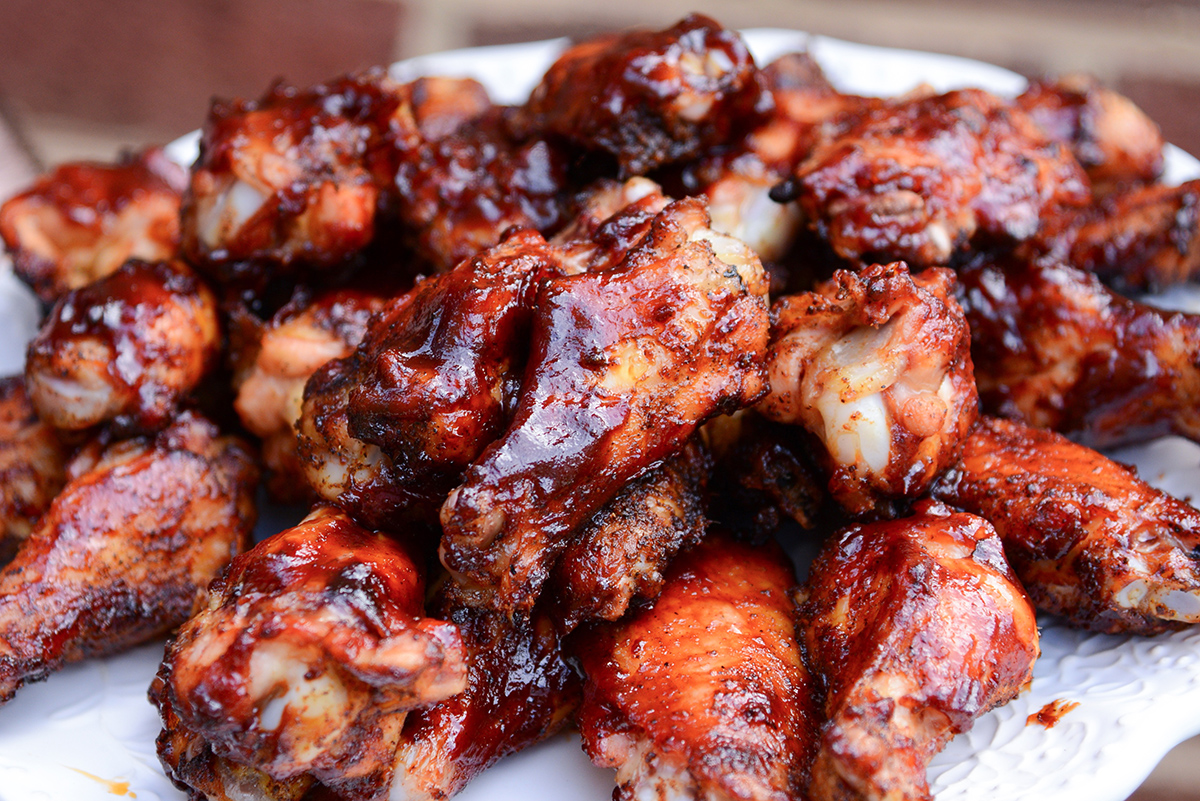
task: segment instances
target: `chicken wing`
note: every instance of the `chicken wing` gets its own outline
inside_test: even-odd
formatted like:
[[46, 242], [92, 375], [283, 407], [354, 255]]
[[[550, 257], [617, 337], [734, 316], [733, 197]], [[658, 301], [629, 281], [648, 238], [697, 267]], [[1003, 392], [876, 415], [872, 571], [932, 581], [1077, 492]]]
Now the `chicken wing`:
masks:
[[[210, 588], [207, 607], [183, 626], [167, 652], [154, 695], [165, 699], [179, 726], [199, 736], [217, 756], [262, 772], [274, 782], [290, 782], [306, 774], [348, 801], [386, 799], [397, 745], [407, 710], [453, 696], [466, 688], [467, 658], [456, 625], [424, 617], [424, 583], [420, 563], [402, 544], [360, 528], [337, 508], [319, 507], [297, 526], [267, 539], [233, 561], [228, 571]], [[170, 773], [180, 765], [176, 748], [164, 749], [164, 765]], [[173, 736], [169, 730], [160, 741], [170, 747]]]
[[299, 428], [300, 450], [310, 482], [322, 497], [342, 504], [359, 519], [382, 526], [424, 505], [440, 503], [464, 470], [503, 429], [514, 409], [539, 280], [556, 269], [555, 255], [536, 232], [519, 230], [495, 247], [459, 265], [455, 270], [423, 281], [411, 292], [392, 301], [379, 313], [354, 353], [317, 371], [307, 385]]
[[1085, 206], [1092, 199], [1087, 178], [1067, 147], [1051, 140], [1017, 107], [981, 90], [965, 89], [938, 96], [922, 96], [870, 108], [848, 127], [822, 139], [788, 182], [774, 193], [777, 200], [797, 199], [810, 225], [843, 258], [864, 263], [902, 259], [915, 267], [944, 265], [971, 246], [992, 242], [1010, 245], [1028, 240], [1039, 232], [1042, 217]]
[[1071, 265], [1093, 272], [1123, 289], [1139, 291], [1162, 288], [1200, 277], [1200, 179], [1177, 186], [1155, 185], [1112, 195], [1104, 200], [1096, 213], [1083, 216], [1084, 222], [1073, 229], [1067, 260]]
[[975, 375], [984, 412], [1061, 432], [1092, 447], [1106, 447], [1172, 433], [1200, 441], [1200, 409], [1194, 401], [1200, 394], [1200, 316], [1164, 311], [1127, 300], [1104, 286], [1096, 276], [1056, 262], [1006, 260], [1003, 264], [983, 259], [959, 272], [962, 302], [971, 331]]
[[181, 401], [215, 363], [221, 343], [215, 296], [182, 261], [148, 262], [130, 261], [108, 277], [62, 296], [29, 346], [25, 371], [26, 386], [31, 401], [41, 420], [62, 429], [81, 430], [111, 420], [127, 430], [146, 431], [166, 426]]
[[80, 162], [63, 164], [37, 180], [30, 188], [0, 206], [0, 235], [13, 255], [14, 271], [45, 303], [52, 303], [61, 295], [111, 274], [129, 259], [155, 261], [173, 258], [178, 247], [180, 198], [187, 180], [186, 171], [168, 159], [162, 151], [153, 147], [136, 156], [130, 155], [115, 164]]
[[554, 557], [568, 544], [571, 533], [636, 475], [672, 453], [707, 417], [752, 403], [765, 391], [761, 359], [767, 338], [766, 279], [757, 258], [744, 244], [711, 231], [701, 202], [691, 199], [673, 203], [658, 215], [647, 238], [617, 268], [550, 279], [543, 284], [536, 303], [532, 349], [515, 416], [506, 434], [486, 449], [442, 506], [442, 561], [459, 580], [491, 591], [490, 605], [507, 610], [532, 608]]
[[903, 262], [871, 266], [859, 273], [841, 271], [813, 292], [781, 298], [773, 308], [772, 344], [768, 357], [771, 391], [757, 408], [761, 414], [777, 422], [802, 424], [823, 443], [832, 474], [829, 487], [833, 497], [852, 513], [864, 513], [890, 497], [918, 497], [936, 476], [957, 459], [960, 440], [966, 436], [978, 413], [968, 330], [962, 310], [953, 297], [954, 275], [949, 270], [932, 269], [912, 277]]
[[385, 304], [382, 297], [362, 291], [343, 289], [323, 293], [313, 298], [302, 296], [289, 303], [256, 332], [257, 343], [251, 363], [239, 372], [234, 407], [243, 424], [250, 432], [263, 439], [262, 458], [268, 470], [266, 485], [273, 498], [282, 502], [302, 502], [310, 495], [302, 464], [297, 454], [295, 423], [300, 419], [305, 381], [321, 366], [331, 360], [347, 356], [363, 340], [370, 317]]
[[771, 107], [771, 98], [748, 50], [738, 34], [701, 15], [694, 13], [670, 28], [656, 32], [641, 30], [595, 38], [570, 47], [557, 59], [531, 94], [523, 110], [523, 123], [529, 130], [557, 135], [584, 149], [609, 154], [616, 160], [622, 178], [646, 173], [654, 168], [700, 155], [707, 148], [730, 141], [738, 131], [750, 129]]
[[1130, 469], [1061, 436], [1014, 422], [984, 417], [965, 443], [962, 461], [941, 480], [933, 491], [942, 500], [986, 517], [997, 528], [1017, 575], [1040, 608], [1065, 617], [1074, 625], [1101, 631], [1151, 634], [1200, 621], [1200, 511], [1146, 484]]
[[509, 616], [487, 610], [460, 608], [453, 587], [435, 597], [434, 608], [459, 625], [471, 661], [466, 691], [431, 706], [411, 713], [406, 721], [396, 756], [391, 801], [443, 801], [457, 793], [473, 778], [500, 759], [553, 735], [569, 723], [580, 697], [580, 679], [564, 654], [552, 620], [538, 608], [530, 615]]
[[633, 601], [655, 599], [662, 587], [667, 566], [679, 550], [699, 542], [708, 524], [704, 513], [704, 498], [710, 466], [707, 452], [695, 437], [674, 456], [626, 485], [610, 502], [599, 510], [582, 528], [558, 560], [551, 578], [551, 609], [557, 624], [565, 631], [571, 631], [583, 621], [594, 619], [615, 620], [623, 616]]
[[570, 274], [609, 269], [620, 264], [632, 249], [642, 241], [649, 232], [654, 219], [671, 201], [658, 184], [645, 178], [635, 177], [622, 183], [603, 179], [583, 193], [576, 216], [550, 240], [559, 257], [563, 272]]
[[21, 542], [25, 540], [67, 480], [67, 464], [73, 449], [59, 438], [54, 428], [39, 420], [26, 394], [23, 377], [15, 376], [0, 380], [0, 567], [8, 562]]
[[954, 734], [966, 731], [981, 714], [1012, 699], [1030, 679], [1039, 648], [1035, 611], [1006, 561], [999, 537], [985, 520], [923, 500], [910, 518], [847, 528], [828, 541], [812, 566], [802, 597], [800, 627], [810, 668], [823, 690], [824, 723], [808, 793], [814, 801], [861, 799], [931, 801], [925, 774], [929, 761]]
[[394, 179], [396, 213], [408, 236], [436, 272], [444, 272], [481, 251], [498, 243], [503, 233], [513, 227], [524, 227], [548, 233], [562, 224], [569, 204], [566, 155], [553, 142], [541, 137], [514, 138], [503, 123], [503, 111], [496, 109], [442, 139], [425, 142], [403, 153]]
[[192, 263], [219, 283], [259, 288], [275, 275], [301, 266], [320, 269], [339, 265], [364, 248], [373, 239], [380, 192], [394, 174], [399, 146], [414, 147], [420, 135], [402, 90], [380, 72], [370, 72], [303, 89], [276, 84], [258, 101], [214, 102], [202, 131], [200, 150], [183, 203], [181, 223], [184, 253]]
[[616, 801], [687, 799], [775, 801], [801, 798], [816, 727], [809, 676], [800, 655], [789, 590], [794, 584], [793, 568], [777, 544], [754, 548], [716, 533], [672, 562], [660, 597], [620, 621], [580, 629], [571, 644], [585, 673], [584, 699], [578, 716], [585, 749], [596, 765], [617, 769]]
[[1093, 189], [1099, 194], [1108, 194], [1116, 187], [1155, 181], [1162, 173], [1164, 141], [1159, 126], [1126, 97], [1101, 85], [1094, 77], [1074, 73], [1052, 80], [1036, 80], [1014, 101], [1054, 140], [1067, 144], [1089, 176]]
[[187, 619], [204, 588], [244, 545], [255, 520], [253, 497], [258, 477], [251, 458], [238, 441], [219, 436], [214, 425], [192, 413], [184, 413], [169, 427], [153, 437], [121, 441], [102, 449], [95, 464], [73, 465], [69, 472], [75, 474], [48, 508], [11, 563], [0, 571], [0, 701], [8, 701], [24, 682], [40, 680], [67, 662], [109, 654], [164, 634]]

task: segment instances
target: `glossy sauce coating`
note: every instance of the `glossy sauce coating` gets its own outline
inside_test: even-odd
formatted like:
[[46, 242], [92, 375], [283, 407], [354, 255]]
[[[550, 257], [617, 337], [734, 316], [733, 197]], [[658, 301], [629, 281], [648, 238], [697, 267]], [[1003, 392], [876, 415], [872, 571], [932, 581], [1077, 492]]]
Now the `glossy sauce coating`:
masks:
[[813, 801], [884, 799], [931, 801], [925, 774], [929, 761], [953, 735], [967, 730], [981, 714], [1012, 699], [1030, 679], [1039, 650], [1037, 625], [1033, 608], [1004, 557], [1000, 540], [986, 520], [927, 501], [917, 504], [913, 517], [847, 528], [827, 541], [811, 568], [800, 611], [800, 625], [808, 663], [822, 688], [824, 725], [808, 791]]
[[27, 391], [40, 418], [61, 429], [80, 430], [111, 420], [123, 428], [142, 431], [159, 429], [169, 422], [179, 403], [192, 391], [215, 362], [221, 345], [215, 298], [212, 293], [183, 262], [129, 262], [109, 276], [61, 297], [29, 346], [25, 371]]
[[811, 695], [813, 689], [796, 640], [793, 605], [788, 593], [794, 582], [791, 565], [777, 544], [756, 548], [736, 542], [724, 534], [715, 534], [672, 562], [659, 598], [619, 621], [582, 628], [570, 643], [587, 677], [578, 721], [586, 750], [596, 765], [618, 769], [614, 800], [686, 798], [776, 800], [801, 798], [816, 725]]
[[1100, 631], [1151, 634], [1200, 621], [1200, 561], [1195, 552], [1200, 543], [1200, 511], [1138, 479], [1134, 471], [1064, 437], [1017, 423], [984, 417], [964, 445], [962, 461], [941, 480], [933, 492], [943, 500], [988, 518], [1000, 533], [1007, 554], [1023, 584], [1040, 608], [1065, 617], [1074, 625]]
[[953, 297], [954, 275], [948, 270], [934, 268], [912, 276], [903, 262], [871, 266], [858, 272], [840, 271], [812, 292], [779, 298], [772, 308], [772, 341], [768, 357], [771, 391], [756, 409], [774, 422], [803, 424], [824, 446], [821, 457], [831, 472], [830, 494], [852, 513], [863, 513], [892, 498], [920, 496], [940, 472], [956, 460], [959, 444], [977, 417], [978, 405], [970, 349], [970, 336], [962, 310]]
[[529, 616], [519, 614], [511, 617], [487, 610], [461, 608], [453, 590], [434, 597], [433, 609], [458, 625], [471, 658], [467, 690], [434, 705], [413, 712], [406, 721], [396, 756], [391, 801], [442, 801], [457, 793], [474, 777], [499, 760], [551, 736], [568, 724], [579, 701], [580, 685], [578, 674], [563, 652], [560, 639], [550, 618], [538, 608]]
[[699, 155], [704, 149], [729, 141], [737, 131], [748, 129], [771, 108], [771, 98], [741, 37], [701, 14], [693, 14], [670, 28], [660, 31], [638, 31], [595, 38], [570, 47], [552, 64], [524, 107], [525, 123], [532, 130], [561, 136], [581, 148], [609, 153], [616, 159], [622, 177], [644, 174], [657, 167]]
[[207, 607], [185, 625], [168, 650], [161, 675], [164, 694], [181, 726], [202, 737], [214, 754], [262, 772], [277, 782], [309, 774], [348, 801], [385, 798], [391, 778], [392, 759], [406, 712], [415, 706], [435, 702], [460, 692], [466, 686], [467, 664], [458, 630], [453, 624], [424, 617], [424, 584], [421, 566], [405, 546], [359, 527], [336, 507], [319, 507], [297, 526], [273, 536], [234, 560], [226, 574], [210, 588]]
[[130, 155], [115, 163], [69, 162], [40, 177], [30, 188], [6, 201], [0, 209], [0, 234], [14, 259], [14, 271], [48, 304], [64, 293], [109, 275], [131, 258], [152, 261], [173, 258], [178, 247], [180, 198], [186, 181], [186, 173], [160, 150], [153, 147], [136, 156]]
[[1200, 315], [1165, 311], [1131, 301], [1107, 289], [1096, 276], [1055, 262], [992, 262], [983, 258], [979, 263], [959, 272], [962, 302], [971, 331], [975, 374], [984, 411], [1064, 433], [1092, 447], [1108, 447], [1172, 433], [1200, 441], [1200, 412], [1194, 400], [1200, 396]]
[[1010, 243], [1028, 240], [1039, 232], [1041, 218], [1062, 209], [1079, 207], [1091, 200], [1087, 178], [1067, 148], [1050, 140], [1020, 109], [982, 90], [968, 89], [888, 103], [869, 109], [847, 130], [835, 130], [797, 169], [788, 195], [797, 198], [810, 225], [844, 258], [859, 262], [904, 260], [914, 267], [943, 265], [972, 245], [994, 241]]
[[419, 133], [401, 89], [379, 71], [345, 77], [304, 90], [277, 83], [259, 101], [215, 101], [203, 128], [199, 157], [193, 169], [182, 212], [183, 249], [189, 260], [217, 282], [261, 288], [273, 275], [294, 271], [297, 267], [329, 268], [344, 262], [373, 240], [380, 189], [393, 176], [399, 145], [414, 145]]
[[533, 345], [515, 416], [506, 434], [486, 449], [442, 506], [442, 561], [460, 580], [492, 592], [483, 602], [504, 610], [532, 608], [555, 556], [567, 545], [572, 531], [618, 492], [625, 483], [672, 452], [709, 416], [745, 406], [763, 392], [761, 357], [766, 341], [765, 277], [757, 258], [741, 243], [711, 232], [702, 205], [694, 199], [673, 203], [657, 216], [649, 236], [616, 268], [547, 280], [539, 292], [533, 326]]
[[38, 680], [69, 662], [116, 652], [163, 635], [187, 619], [204, 589], [244, 546], [256, 519], [253, 498], [258, 476], [251, 457], [238, 441], [219, 436], [215, 426], [197, 415], [185, 413], [159, 435], [117, 442], [104, 448], [85, 449], [70, 470], [72, 477], [0, 575], [0, 700], [8, 700], [24, 682]]

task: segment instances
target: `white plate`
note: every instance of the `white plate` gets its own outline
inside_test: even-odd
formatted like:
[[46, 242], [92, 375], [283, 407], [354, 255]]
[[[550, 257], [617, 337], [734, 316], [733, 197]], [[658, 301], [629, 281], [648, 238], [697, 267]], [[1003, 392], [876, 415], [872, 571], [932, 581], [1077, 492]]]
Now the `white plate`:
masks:
[[[1120, 801], [1132, 792], [1171, 747], [1200, 731], [1200, 629], [1151, 638], [1128, 638], [1081, 633], [1044, 618], [1041, 656], [1030, 689], [1010, 704], [982, 718], [971, 732], [955, 740], [935, 761], [929, 772], [938, 801], [955, 799]], [[163, 776], [153, 749], [159, 720], [144, 696], [163, 649], [156, 643], [115, 658], [74, 666], [24, 690], [0, 714], [0, 801], [109, 801], [125, 793], [143, 801], [184, 798]], [[759, 64], [807, 45], [842, 90], [866, 94], [897, 94], [925, 82], [940, 90], [977, 85], [1006, 95], [1020, 92], [1024, 79], [998, 67], [953, 57], [864, 46], [788, 31], [764, 29], [745, 33]], [[577, 735], [568, 733], [508, 760], [476, 779], [460, 797], [464, 801], [525, 801], [535, 787], [537, 797], [565, 801], [603, 801], [611, 796], [612, 773], [592, 767], [579, 748]], [[564, 43], [557, 41], [441, 53], [396, 64], [392, 73], [403, 80], [420, 74], [471, 75], [483, 81], [499, 102], [520, 102]], [[1121, 452], [1119, 459], [1138, 463], [1145, 477], [1181, 497], [1200, 496], [1200, 447], [1174, 438]], [[0, 280], [0, 366], [18, 368], [24, 342], [33, 333], [35, 307], [11, 275]], [[1027, 717], [1056, 699], [1080, 704], [1051, 729], [1025, 723]], [[1200, 163], [1175, 148], [1168, 153], [1169, 179], [1176, 181], [1200, 175]], [[195, 134], [173, 143], [171, 153], [185, 164], [195, 158]], [[1188, 289], [1172, 291], [1170, 304], [1200, 310], [1200, 293]], [[264, 524], [267, 534], [288, 523], [278, 519]]]

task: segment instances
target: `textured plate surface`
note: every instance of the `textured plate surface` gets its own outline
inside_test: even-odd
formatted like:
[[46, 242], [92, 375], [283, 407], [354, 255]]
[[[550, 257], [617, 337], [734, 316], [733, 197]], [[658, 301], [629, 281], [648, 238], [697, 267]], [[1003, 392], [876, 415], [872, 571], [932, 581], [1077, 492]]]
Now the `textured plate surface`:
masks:
[[[936, 760], [929, 774], [938, 800], [1119, 801], [1131, 793], [1172, 746], [1200, 731], [1200, 629], [1151, 638], [1127, 638], [1075, 632], [1045, 617], [1041, 654], [1030, 689], [1015, 701], [981, 719], [971, 732], [954, 740]], [[110, 801], [116, 796], [177, 801], [184, 798], [163, 776], [153, 750], [159, 720], [144, 696], [163, 649], [156, 643], [118, 657], [71, 667], [43, 683], [25, 688], [0, 714], [0, 801]], [[941, 90], [978, 85], [1006, 95], [1020, 92], [1024, 79], [998, 67], [946, 56], [869, 47], [794, 32], [764, 29], [746, 32], [759, 64], [807, 45], [842, 90], [866, 94], [897, 94], [925, 82]], [[612, 773], [592, 767], [580, 750], [577, 736], [570, 732], [504, 762], [479, 778], [459, 797], [464, 801], [525, 801], [534, 787], [538, 797], [557, 801], [603, 801], [611, 796]], [[420, 74], [471, 75], [483, 81], [499, 102], [520, 102], [564, 42], [554, 41], [435, 54], [394, 65], [393, 74], [402, 80]], [[1183, 498], [1200, 497], [1200, 447], [1173, 438], [1118, 452], [1117, 459], [1137, 464], [1146, 479]], [[24, 347], [36, 324], [36, 305], [10, 274], [0, 274], [0, 368], [9, 373], [20, 367]], [[1027, 717], [1055, 700], [1080, 704], [1051, 729], [1026, 724]], [[1168, 155], [1168, 179], [1177, 181], [1200, 175], [1200, 162], [1173, 148]], [[1186, 286], [1161, 299], [1163, 305], [1200, 311], [1200, 291]], [[171, 153], [185, 164], [195, 157], [196, 135], [174, 142]], [[259, 534], [273, 533], [291, 521], [268, 513]]]

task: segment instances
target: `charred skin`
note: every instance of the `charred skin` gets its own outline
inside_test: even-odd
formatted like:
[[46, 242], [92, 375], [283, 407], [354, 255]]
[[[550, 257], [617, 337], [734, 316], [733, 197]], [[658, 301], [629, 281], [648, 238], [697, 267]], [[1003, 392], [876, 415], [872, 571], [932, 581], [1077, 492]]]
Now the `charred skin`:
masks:
[[238, 441], [218, 435], [215, 425], [187, 412], [158, 435], [119, 442], [101, 449], [85, 449], [70, 470], [73, 476], [0, 575], [0, 699], [8, 700], [24, 682], [40, 680], [69, 662], [111, 654], [163, 635], [187, 619], [208, 584], [244, 546], [255, 521], [253, 498], [258, 476], [250, 456]]
[[616, 268], [544, 281], [536, 302], [532, 349], [516, 413], [505, 435], [486, 449], [442, 506], [442, 561], [463, 585], [481, 590], [480, 602], [502, 610], [531, 609], [554, 559], [568, 543], [572, 532], [630, 480], [671, 453], [709, 416], [739, 408], [759, 398], [764, 388], [760, 358], [766, 343], [765, 277], [757, 258], [741, 243], [712, 232], [700, 202], [688, 200], [673, 203], [657, 216], [649, 236]]
[[810, 668], [822, 691], [824, 724], [808, 790], [813, 801], [876, 799], [931, 800], [925, 774], [929, 760], [956, 734], [967, 730], [981, 714], [1012, 699], [1030, 679], [1039, 648], [1035, 611], [1006, 561], [999, 537], [986, 520], [923, 500], [910, 518], [850, 527], [830, 538], [813, 564], [802, 597], [799, 626]]
[[350, 801], [385, 798], [392, 778], [392, 761], [407, 711], [416, 706], [436, 702], [463, 691], [467, 676], [466, 654], [455, 625], [424, 617], [424, 585], [421, 567], [406, 547], [359, 527], [334, 507], [319, 507], [296, 527], [271, 537], [234, 560], [226, 574], [210, 588], [207, 606], [182, 628], [167, 652], [157, 693], [167, 704], [164, 764], [170, 771], [180, 766], [170, 741], [172, 724], [200, 738], [216, 756], [265, 775], [272, 782], [291, 783], [307, 775]]
[[816, 725], [813, 688], [796, 639], [794, 609], [789, 593], [795, 581], [791, 565], [776, 543], [757, 548], [741, 544], [722, 534], [713, 535], [671, 563], [659, 598], [617, 622], [591, 625], [576, 632], [571, 645], [587, 677], [578, 724], [593, 763], [618, 770], [614, 799], [744, 799], [782, 801], [802, 796]]
[[1103, 632], [1150, 634], [1175, 629], [1200, 621], [1200, 563], [1195, 554], [1200, 542], [1200, 511], [1138, 480], [1134, 471], [1057, 434], [1008, 421], [984, 417], [965, 443], [961, 462], [941, 479], [933, 494], [947, 502], [988, 518], [1003, 539], [1005, 551], [1028, 593], [1041, 609], [1063, 616], [1073, 625]]
[[131, 262], [107, 277], [61, 296], [28, 349], [25, 376], [27, 391], [40, 419], [58, 428], [77, 432], [110, 420], [123, 431], [154, 431], [168, 425], [182, 400], [186, 398], [217, 361], [221, 340], [215, 297], [205, 284], [182, 262]]
[[160, 261], [175, 257], [178, 247], [180, 198], [187, 179], [185, 170], [170, 160], [161, 149], [151, 148], [136, 156], [130, 155], [114, 164], [87, 162], [66, 163], [39, 178], [30, 188], [6, 201], [0, 209], [0, 235], [13, 257], [15, 273], [46, 303], [52, 303], [65, 293], [110, 275], [128, 260]]
[[551, 580], [552, 612], [559, 627], [568, 632], [584, 621], [595, 619], [615, 620], [623, 616], [633, 602], [655, 599], [663, 585], [665, 571], [677, 552], [700, 541], [708, 524], [704, 512], [704, 498], [710, 470], [710, 457], [695, 437], [677, 454], [628, 484], [605, 505], [581, 529], [556, 563]]
[[646, 173], [655, 168], [700, 155], [706, 149], [730, 141], [739, 130], [747, 130], [771, 108], [771, 98], [748, 50], [738, 34], [701, 15], [694, 13], [669, 29], [603, 36], [569, 47], [549, 69], [523, 108], [523, 124], [530, 130], [560, 136], [579, 148], [609, 154], [616, 160], [622, 178]]

